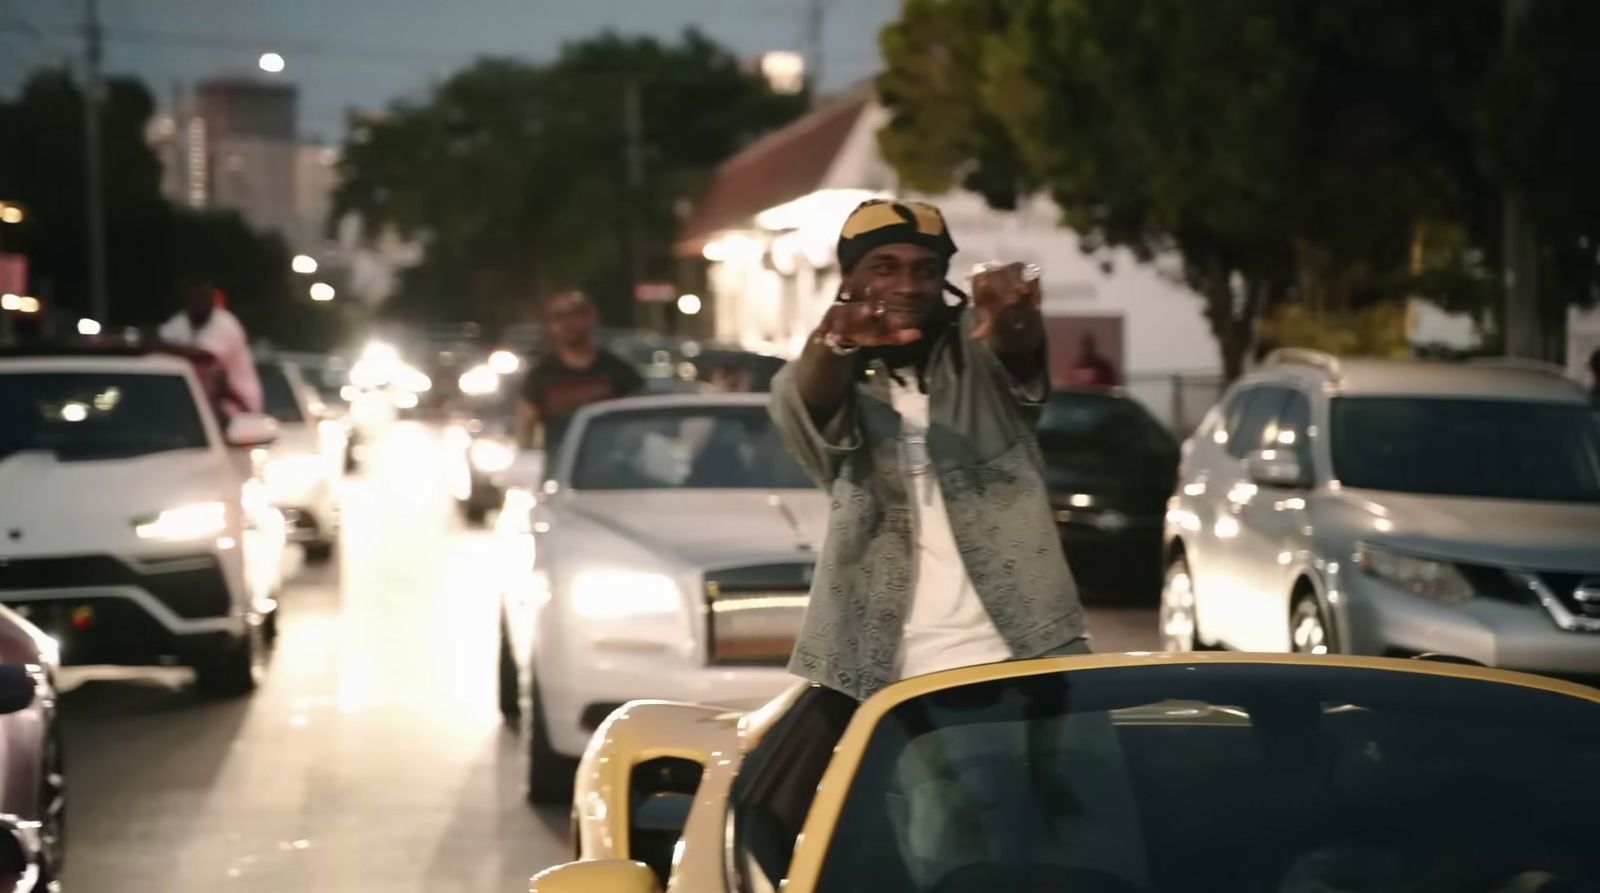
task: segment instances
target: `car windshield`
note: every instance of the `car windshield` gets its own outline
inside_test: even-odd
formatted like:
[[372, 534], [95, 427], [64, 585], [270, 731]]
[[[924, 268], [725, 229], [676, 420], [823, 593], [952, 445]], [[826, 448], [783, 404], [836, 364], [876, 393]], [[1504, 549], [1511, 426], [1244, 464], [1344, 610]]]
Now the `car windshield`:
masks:
[[1044, 406], [1037, 428], [1041, 448], [1048, 454], [1069, 456], [1098, 457], [1106, 462], [1132, 455], [1145, 457], [1175, 453], [1176, 441], [1142, 405], [1133, 400], [1105, 394], [1067, 391], [1053, 393]]
[[657, 489], [798, 489], [812, 486], [785, 449], [763, 405], [738, 406], [668, 407], [603, 413], [591, 419], [585, 427], [574, 459], [573, 488], [596, 490]]
[[1542, 690], [1449, 676], [1348, 668], [1214, 664], [1189, 667], [1127, 667], [1012, 678], [937, 692], [901, 704], [886, 714], [872, 734], [827, 850], [818, 890], [929, 891], [1218, 891], [1495, 891], [1520, 889], [1533, 878], [1555, 882], [1545, 889], [1592, 889], [1600, 879], [1600, 849], [1592, 841], [1593, 806], [1600, 794], [1600, 703]]
[[187, 380], [180, 375], [85, 372], [27, 372], [0, 375], [0, 459], [22, 451], [39, 450], [51, 452], [60, 461], [107, 460], [168, 451], [203, 448], [207, 445], [206, 431]]
[[296, 399], [293, 386], [284, 367], [273, 364], [258, 364], [257, 368], [263, 395], [263, 408], [266, 413], [282, 423], [297, 423], [305, 421], [304, 416]]
[[1600, 412], [1581, 405], [1499, 400], [1346, 397], [1332, 402], [1332, 445], [1335, 474], [1345, 487], [1435, 495], [1537, 501], [1600, 502]]

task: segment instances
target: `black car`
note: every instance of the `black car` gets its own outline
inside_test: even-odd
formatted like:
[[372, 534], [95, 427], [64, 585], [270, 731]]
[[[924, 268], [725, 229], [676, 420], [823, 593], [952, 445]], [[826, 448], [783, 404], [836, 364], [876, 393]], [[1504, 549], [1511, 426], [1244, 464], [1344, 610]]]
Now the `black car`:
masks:
[[1046, 480], [1056, 521], [1073, 571], [1086, 597], [1118, 601], [1152, 601], [1159, 592], [1161, 577], [1161, 543], [1165, 505], [1175, 486], [1179, 451], [1176, 438], [1139, 403], [1117, 391], [1064, 390], [1053, 393], [1044, 407], [1038, 426], [1038, 437], [1046, 467]]

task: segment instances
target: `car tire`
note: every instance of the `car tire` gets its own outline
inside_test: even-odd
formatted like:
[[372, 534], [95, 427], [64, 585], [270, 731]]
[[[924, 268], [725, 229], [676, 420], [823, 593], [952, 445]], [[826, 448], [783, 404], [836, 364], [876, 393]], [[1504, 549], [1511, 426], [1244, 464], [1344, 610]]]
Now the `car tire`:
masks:
[[1168, 562], [1161, 589], [1158, 613], [1158, 629], [1162, 650], [1172, 652], [1189, 652], [1211, 650], [1204, 642], [1200, 635], [1195, 607], [1195, 598], [1190, 569], [1185, 554], [1179, 553]]
[[546, 732], [540, 695], [536, 680], [531, 686], [527, 720], [528, 762], [527, 801], [534, 807], [565, 805], [570, 806], [573, 795], [577, 761], [555, 751]]
[[196, 686], [203, 692], [222, 697], [238, 697], [250, 694], [258, 687], [264, 668], [263, 626], [251, 624], [248, 633], [238, 642], [194, 662]]
[[304, 550], [306, 561], [311, 564], [325, 564], [332, 560], [336, 549], [336, 541], [332, 539], [325, 539], [305, 543]]
[[1289, 625], [1291, 652], [1299, 654], [1326, 654], [1334, 651], [1332, 630], [1319, 600], [1314, 593], [1302, 591], [1294, 599], [1291, 607]]
[[498, 697], [499, 709], [502, 717], [508, 725], [514, 725], [522, 714], [519, 672], [517, 664], [513, 655], [508, 631], [503, 616], [500, 621], [498, 659]]

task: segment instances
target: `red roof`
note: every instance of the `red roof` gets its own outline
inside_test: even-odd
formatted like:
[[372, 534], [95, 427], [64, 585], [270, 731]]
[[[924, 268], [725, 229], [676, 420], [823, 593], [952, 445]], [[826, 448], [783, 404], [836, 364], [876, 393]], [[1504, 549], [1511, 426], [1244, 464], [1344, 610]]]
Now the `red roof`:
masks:
[[817, 190], [860, 116], [874, 95], [869, 82], [760, 138], [724, 162], [715, 173], [712, 182], [683, 225], [677, 247], [680, 254], [698, 254], [704, 242], [718, 230], [742, 224], [760, 212]]

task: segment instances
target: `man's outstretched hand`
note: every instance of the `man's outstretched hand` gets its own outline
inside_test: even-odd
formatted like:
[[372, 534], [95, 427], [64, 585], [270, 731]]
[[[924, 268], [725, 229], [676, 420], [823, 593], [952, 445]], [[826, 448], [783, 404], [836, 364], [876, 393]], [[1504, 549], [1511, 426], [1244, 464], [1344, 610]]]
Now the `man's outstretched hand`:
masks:
[[922, 337], [921, 329], [908, 325], [902, 314], [886, 312], [881, 304], [870, 300], [860, 302], [838, 303], [830, 307], [814, 334], [832, 347], [879, 347], [911, 344]]
[[1005, 266], [982, 270], [973, 276], [972, 299], [976, 322], [971, 335], [972, 340], [983, 340], [991, 337], [997, 329], [1022, 328], [1035, 319], [1042, 300], [1042, 293], [1039, 280], [1036, 275], [1031, 278], [1025, 276], [1026, 267], [1020, 263], [1012, 263]]

